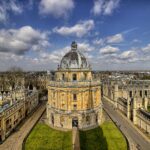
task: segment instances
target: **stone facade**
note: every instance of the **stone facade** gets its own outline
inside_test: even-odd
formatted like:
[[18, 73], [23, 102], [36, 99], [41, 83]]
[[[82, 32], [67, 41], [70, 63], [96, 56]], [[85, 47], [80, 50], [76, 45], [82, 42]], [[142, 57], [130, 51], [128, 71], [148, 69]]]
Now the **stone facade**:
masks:
[[[10, 101], [7, 105], [1, 106], [0, 111], [0, 141], [6, 140], [5, 139], [17, 126], [33, 109], [37, 106], [39, 102], [38, 97], [38, 91], [34, 90], [35, 91], [21, 90], [14, 92], [16, 93], [15, 95], [15, 99], [11, 98], [12, 99], [7, 100]], [[9, 93], [11, 96], [12, 97], [14, 96], [12, 93]]]
[[120, 80], [108, 80], [103, 82], [103, 94], [104, 98], [108, 100], [118, 109], [129, 119], [136, 125], [143, 129], [149, 134], [150, 132], [150, 113], [148, 112], [147, 111], [147, 107], [150, 103], [150, 81], [146, 80], [147, 81], [139, 80], [134, 80], [123, 82]]
[[78, 126], [80, 129], [85, 128], [91, 127], [97, 125], [101, 123], [102, 110], [101, 99], [101, 85], [100, 81], [96, 80], [93, 80], [92, 75], [91, 69], [87, 62], [85, 57], [79, 52], [77, 48], [77, 44], [74, 42], [71, 46], [71, 51], [68, 53], [63, 57], [60, 65], [55, 73], [55, 77], [54, 80], [49, 82], [48, 87], [48, 94], [47, 113], [48, 123], [53, 126], [68, 129], [72, 129], [73, 126]]

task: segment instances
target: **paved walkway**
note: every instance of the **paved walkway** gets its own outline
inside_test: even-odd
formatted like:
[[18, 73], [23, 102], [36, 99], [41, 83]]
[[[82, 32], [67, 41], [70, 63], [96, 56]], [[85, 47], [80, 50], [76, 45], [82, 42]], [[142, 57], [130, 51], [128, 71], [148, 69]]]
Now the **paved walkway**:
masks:
[[22, 150], [22, 145], [23, 141], [26, 136], [30, 131], [39, 118], [45, 110], [46, 105], [43, 103], [44, 104], [40, 104], [42, 105], [38, 108], [37, 109], [26, 121], [19, 129], [19, 130], [11, 134], [6, 140], [5, 142], [4, 140], [4, 143], [0, 145], [0, 150]]
[[73, 127], [72, 132], [72, 140], [73, 150], [80, 150], [80, 144], [79, 135], [79, 131], [77, 127]]
[[109, 101], [103, 99], [103, 107], [106, 112], [107, 112], [114, 122], [116, 122], [117, 125], [124, 134], [125, 136], [131, 140], [136, 144], [136, 148], [134, 149], [145, 150], [149, 150], [150, 146], [149, 140], [148, 142], [133, 126], [133, 124], [132, 126], [130, 122], [129, 124], [129, 120], [125, 119], [122, 115], [117, 112], [119, 111], [114, 110], [114, 109], [110, 103], [111, 102], [107, 102]]

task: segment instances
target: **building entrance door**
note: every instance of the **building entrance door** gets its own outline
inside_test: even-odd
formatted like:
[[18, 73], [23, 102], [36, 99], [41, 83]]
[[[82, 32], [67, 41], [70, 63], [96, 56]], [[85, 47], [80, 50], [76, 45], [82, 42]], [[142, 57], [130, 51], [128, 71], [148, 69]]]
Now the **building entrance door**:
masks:
[[72, 127], [78, 127], [78, 119], [79, 118], [76, 117], [72, 118]]

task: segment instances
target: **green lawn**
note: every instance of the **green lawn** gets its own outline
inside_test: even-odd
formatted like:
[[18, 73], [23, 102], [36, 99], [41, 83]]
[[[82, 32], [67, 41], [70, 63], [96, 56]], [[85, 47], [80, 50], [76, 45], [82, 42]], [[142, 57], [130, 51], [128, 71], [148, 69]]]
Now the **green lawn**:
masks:
[[147, 107], [148, 112], [150, 112], [150, 106]]
[[127, 150], [127, 146], [126, 141], [122, 134], [121, 133], [114, 124], [113, 122], [104, 122], [100, 127], [87, 131], [80, 131], [80, 140], [81, 150]]
[[58, 131], [51, 128], [47, 125], [46, 124], [38, 123], [34, 128], [27, 139], [27, 140], [25, 144], [25, 150], [71, 150], [72, 148], [72, 135], [71, 131], [67, 132]]

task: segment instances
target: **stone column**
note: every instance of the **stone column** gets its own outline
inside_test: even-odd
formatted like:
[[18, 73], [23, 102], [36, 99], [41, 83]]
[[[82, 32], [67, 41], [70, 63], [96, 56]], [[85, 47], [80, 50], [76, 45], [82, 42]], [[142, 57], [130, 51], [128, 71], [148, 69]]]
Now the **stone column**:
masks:
[[1, 117], [3, 117], [1, 121], [2, 123], [1, 131], [1, 135], [2, 141], [4, 141], [6, 137], [5, 138], [6, 134], [6, 122], [4, 120], [4, 116]]
[[144, 107], [147, 111], [148, 99], [147, 97], [144, 97]]
[[67, 90], [66, 92], [67, 96], [66, 94], [67, 102], [67, 112], [69, 110], [68, 107], [69, 103], [68, 105], [69, 93]]
[[117, 105], [118, 93], [118, 86], [119, 85], [115, 84], [114, 95], [115, 106], [117, 109]]
[[136, 110], [137, 112], [136, 105], [137, 97], [134, 97], [133, 100], [133, 123], [136, 124], [136, 112], [137, 114]]
[[81, 108], [83, 111], [83, 106], [84, 108], [83, 104], [84, 106], [83, 101], [84, 98], [83, 95], [84, 94], [82, 90], [81, 96], [82, 100], [81, 101]]
[[130, 100], [128, 96], [127, 101], [127, 118], [130, 119]]

